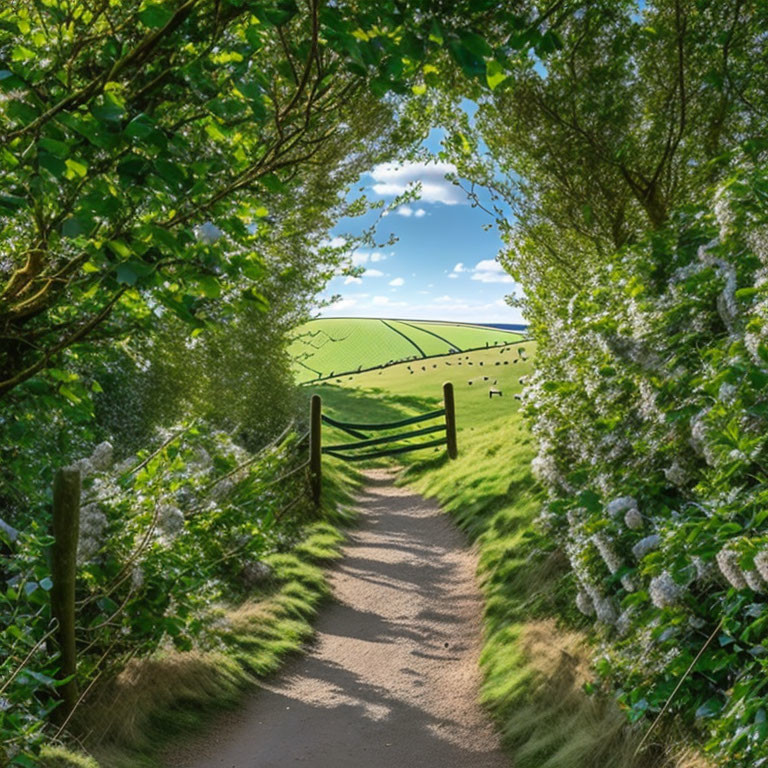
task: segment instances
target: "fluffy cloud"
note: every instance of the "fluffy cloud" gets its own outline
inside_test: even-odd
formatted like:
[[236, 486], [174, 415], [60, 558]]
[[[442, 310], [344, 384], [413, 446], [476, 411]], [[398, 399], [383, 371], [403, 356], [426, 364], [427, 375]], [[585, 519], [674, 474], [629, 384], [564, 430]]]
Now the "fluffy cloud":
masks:
[[358, 284], [362, 283], [362, 279], [359, 277], [351, 276], [347, 276], [345, 280], [344, 281], [344, 285], [357, 284]]
[[389, 285], [394, 287], [398, 287], [403, 285], [405, 281], [402, 277], [397, 277], [390, 281]]
[[364, 277], [380, 277], [385, 276], [383, 272], [377, 269], [366, 269], [365, 274], [364, 272]]
[[411, 206], [407, 205], [402, 205], [397, 208], [395, 212], [399, 215], [405, 217], [413, 217], [420, 218], [427, 214], [425, 208], [419, 208], [414, 210]]
[[[416, 162], [407, 162], [400, 164], [382, 164], [377, 166], [370, 172], [374, 181], [373, 190], [376, 194], [387, 197], [402, 194], [416, 184], [421, 184], [420, 199], [426, 202], [453, 205], [465, 202], [465, 196], [461, 189], [445, 179], [446, 173], [456, 173], [456, 168], [453, 164], [441, 162], [434, 163]], [[408, 208], [409, 212], [399, 214], [406, 216], [414, 215], [414, 211], [408, 206], [400, 206], [398, 213], [403, 208]], [[425, 214], [416, 212], [417, 217]]]
[[351, 261], [354, 266], [360, 266], [370, 262], [375, 263], [383, 261], [387, 259], [387, 254], [380, 251], [369, 251], [355, 250], [351, 256]]
[[455, 279], [459, 277], [460, 274], [466, 272], [467, 270], [463, 263], [459, 262], [455, 266], [452, 271], [449, 275], [449, 278]]
[[498, 262], [492, 259], [486, 259], [477, 263], [472, 271], [472, 279], [485, 283], [513, 283], [514, 281], [511, 275], [508, 274]]

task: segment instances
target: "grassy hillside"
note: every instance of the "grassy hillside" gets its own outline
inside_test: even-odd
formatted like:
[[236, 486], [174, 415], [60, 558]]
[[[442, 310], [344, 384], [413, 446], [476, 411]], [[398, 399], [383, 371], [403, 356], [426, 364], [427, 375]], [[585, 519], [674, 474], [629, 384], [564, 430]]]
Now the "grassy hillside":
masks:
[[341, 374], [385, 366], [402, 361], [423, 359], [467, 350], [498, 346], [515, 342], [522, 338], [521, 334], [506, 330], [467, 324], [360, 318], [329, 318], [310, 321], [299, 328], [289, 350], [295, 361], [296, 379], [302, 383]]
[[[421, 360], [393, 365], [383, 369], [348, 375], [308, 386], [308, 391], [322, 395], [324, 412], [337, 419], [356, 422], [384, 422], [418, 414], [441, 407], [443, 382], [450, 381], [454, 384], [460, 450], [463, 432], [485, 431], [489, 424], [500, 421], [508, 423], [521, 405], [516, 398], [522, 388], [521, 381], [530, 370], [535, 343], [529, 341], [499, 348], [491, 348], [429, 360]], [[349, 442], [348, 436], [327, 426], [324, 431], [324, 442]], [[426, 454], [417, 453], [403, 459], [410, 462], [422, 460]], [[501, 391], [502, 395], [489, 396], [490, 387]], [[445, 451], [441, 448], [432, 450], [432, 454], [439, 455]]]

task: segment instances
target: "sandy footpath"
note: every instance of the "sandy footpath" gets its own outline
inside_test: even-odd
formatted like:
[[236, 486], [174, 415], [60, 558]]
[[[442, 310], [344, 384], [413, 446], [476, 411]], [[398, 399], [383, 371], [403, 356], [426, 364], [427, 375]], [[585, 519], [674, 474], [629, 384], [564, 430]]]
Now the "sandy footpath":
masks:
[[239, 710], [214, 718], [208, 731], [186, 743], [166, 761], [169, 768], [281, 768], [300, 765], [319, 768], [510, 768], [487, 717], [478, 704], [481, 599], [474, 578], [476, 562], [464, 539], [433, 501], [392, 485], [390, 474], [382, 470], [368, 473], [368, 484], [360, 499], [362, 517], [331, 577], [336, 601], [322, 609], [316, 625], [318, 637], [306, 655], [288, 664], [285, 670], [248, 698]]

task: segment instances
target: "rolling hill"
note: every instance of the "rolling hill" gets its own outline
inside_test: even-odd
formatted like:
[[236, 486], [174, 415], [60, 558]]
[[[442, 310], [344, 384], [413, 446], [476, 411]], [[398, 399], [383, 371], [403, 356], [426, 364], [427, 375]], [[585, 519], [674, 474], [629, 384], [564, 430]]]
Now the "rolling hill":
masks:
[[397, 319], [359, 318], [325, 318], [310, 321], [298, 328], [290, 352], [294, 358], [297, 381], [301, 383], [332, 378], [336, 376], [379, 368], [397, 363], [454, 354], [471, 350], [499, 347], [519, 341], [524, 338], [521, 333], [487, 326], [433, 321], [416, 321]]

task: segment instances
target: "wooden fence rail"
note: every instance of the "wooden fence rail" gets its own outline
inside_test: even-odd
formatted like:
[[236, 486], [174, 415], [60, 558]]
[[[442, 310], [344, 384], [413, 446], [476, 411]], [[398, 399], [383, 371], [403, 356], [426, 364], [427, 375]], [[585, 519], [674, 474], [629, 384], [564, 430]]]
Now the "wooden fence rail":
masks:
[[[310, 473], [313, 497], [316, 504], [320, 502], [322, 483], [322, 455], [326, 454], [350, 462], [356, 462], [404, 454], [414, 451], [445, 445], [450, 458], [454, 460], [458, 456], [457, 446], [454, 392], [452, 383], [446, 382], [443, 386], [444, 407], [427, 413], [388, 423], [360, 423], [337, 420], [322, 413], [322, 401], [318, 394], [312, 396], [310, 406]], [[322, 424], [334, 427], [353, 437], [355, 441], [326, 446], [322, 445]], [[443, 417], [443, 424], [378, 437], [370, 437], [367, 433], [399, 429]], [[383, 448], [378, 447], [408, 439], [429, 435], [443, 432], [444, 435], [436, 439], [405, 445]], [[366, 448], [377, 448], [369, 451], [356, 452]]]

